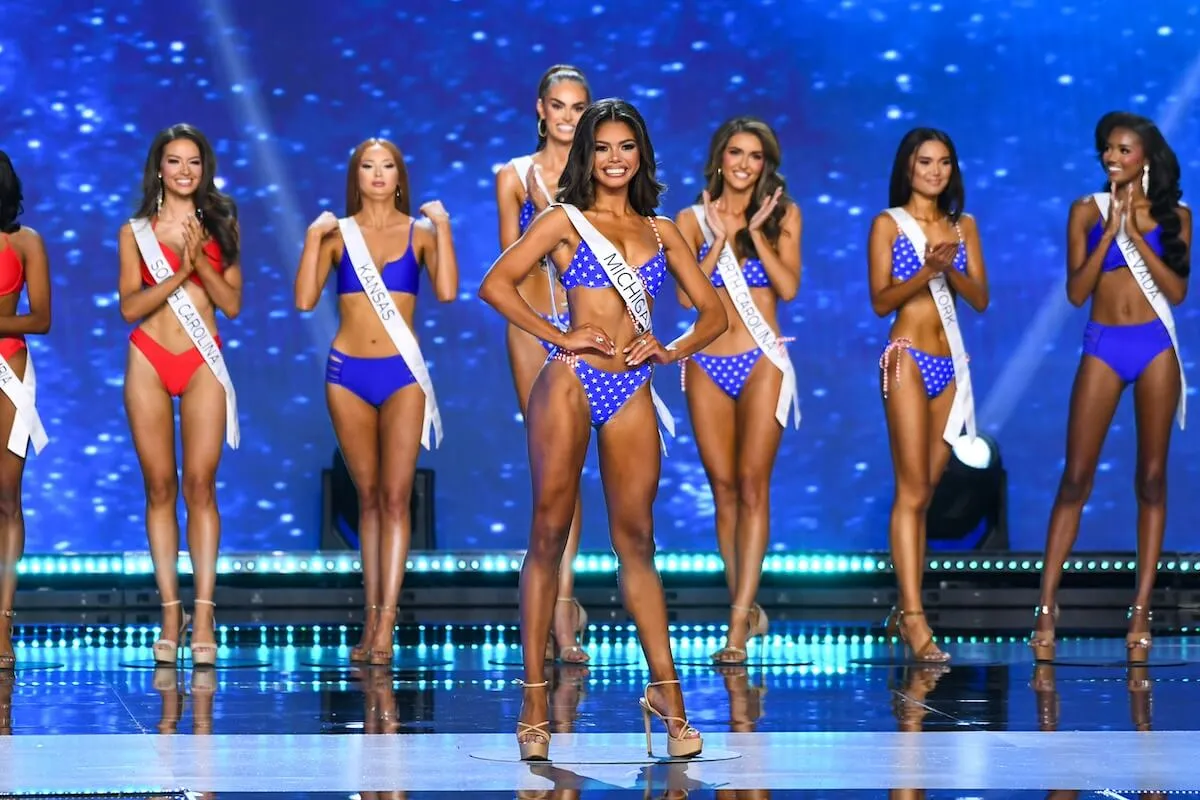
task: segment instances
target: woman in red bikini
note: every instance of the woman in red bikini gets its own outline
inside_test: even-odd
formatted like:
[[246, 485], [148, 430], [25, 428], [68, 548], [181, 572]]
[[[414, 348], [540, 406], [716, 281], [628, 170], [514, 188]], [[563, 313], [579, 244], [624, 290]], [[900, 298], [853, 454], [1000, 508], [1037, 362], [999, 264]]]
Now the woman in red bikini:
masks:
[[152, 647], [157, 663], [175, 663], [189, 619], [182, 611], [178, 591], [179, 524], [176, 514], [177, 480], [173, 397], [179, 397], [180, 430], [183, 444], [183, 493], [188, 515], [187, 538], [194, 576], [195, 614], [191, 648], [193, 666], [212, 666], [216, 657], [213, 604], [220, 526], [215, 494], [215, 477], [225, 439], [236, 448], [238, 438], [236, 404], [215, 329], [216, 308], [232, 319], [240, 312], [242, 285], [235, 203], [215, 187], [216, 162], [212, 147], [200, 131], [183, 123], [161, 130], [150, 147], [143, 178], [143, 198], [134, 218], [119, 231], [121, 313], [125, 321], [138, 324], [131, 336], [125, 383], [126, 409], [145, 484], [147, 500], [146, 526], [163, 608], [161, 638]]
[[[7, 154], [0, 150], [0, 358], [0, 382], [4, 387], [5, 398], [0, 403], [0, 441], [7, 442], [7, 447], [0, 449], [0, 672], [15, 669], [15, 657], [12, 641], [17, 565], [23, 553], [25, 538], [21, 499], [21, 487], [27, 447], [31, 440], [37, 452], [47, 441], [34, 405], [34, 369], [25, 344], [25, 334], [47, 334], [51, 321], [48, 263], [43, 241], [38, 233], [16, 221], [23, 212], [21, 183]], [[27, 286], [29, 312], [18, 314], [22, 286]], [[18, 415], [18, 402], [25, 410]]]

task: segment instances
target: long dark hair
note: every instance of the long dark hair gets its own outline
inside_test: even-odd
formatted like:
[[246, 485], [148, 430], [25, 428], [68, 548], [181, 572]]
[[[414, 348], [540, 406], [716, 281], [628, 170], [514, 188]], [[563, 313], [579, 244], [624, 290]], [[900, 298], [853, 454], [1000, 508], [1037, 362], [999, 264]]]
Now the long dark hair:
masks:
[[237, 210], [233, 199], [216, 188], [215, 181], [217, 166], [215, 154], [207, 138], [197, 128], [181, 122], [164, 129], [158, 133], [150, 145], [145, 164], [143, 178], [143, 196], [135, 217], [149, 218], [157, 214], [158, 199], [164, 187], [159, 176], [164, 150], [168, 143], [180, 139], [187, 139], [195, 143], [200, 153], [202, 164], [201, 180], [193, 196], [198, 218], [207, 233], [218, 243], [224, 262], [228, 264], [237, 263], [240, 245], [236, 228]]
[[[569, 64], [556, 64], [547, 69], [539, 81], [537, 93], [537, 98], [544, 103], [551, 88], [562, 81], [574, 81], [580, 83], [586, 94], [587, 102], [591, 103], [591, 90], [585, 75], [579, 68]], [[547, 137], [542, 128], [542, 118], [535, 113], [537, 126], [537, 145], [534, 151], [541, 151], [546, 147]]]
[[6, 152], [0, 149], [0, 232], [8, 234], [18, 232], [21, 226], [17, 219], [24, 211], [22, 185], [10, 159]]
[[[1180, 167], [1176, 156], [1158, 127], [1149, 119], [1129, 112], [1115, 111], [1102, 116], [1095, 127], [1095, 144], [1098, 156], [1102, 162], [1109, 138], [1115, 128], [1124, 128], [1134, 133], [1140, 139], [1149, 170], [1149, 188], [1146, 194], [1151, 205], [1149, 211], [1159, 227], [1164, 263], [1179, 276], [1187, 278], [1190, 272], [1190, 250], [1180, 237], [1182, 224], [1177, 209], [1182, 193], [1180, 186]], [[1108, 191], [1111, 185], [1107, 182], [1102, 189]]]
[[[763, 152], [763, 169], [751, 194], [750, 202], [745, 211], [746, 224], [775, 191], [780, 189], [784, 191], [775, 208], [763, 224], [763, 233], [772, 244], [777, 243], [781, 230], [781, 224], [789, 203], [794, 202], [786, 195], [786, 180], [778, 172], [781, 162], [781, 149], [776, 134], [766, 122], [753, 117], [743, 116], [728, 120], [719, 127], [712, 138], [704, 174], [707, 192], [714, 201], [721, 196], [725, 183], [721, 168], [724, 153], [732, 137], [739, 133], [753, 134], [759, 141]], [[736, 251], [742, 257], [756, 257], [757, 253], [748, 227], [739, 231], [735, 238]], [[697, 196], [697, 202], [702, 201], [703, 193]]]
[[632, 104], [617, 98], [606, 98], [598, 101], [588, 107], [578, 121], [571, 149], [559, 181], [558, 202], [572, 204], [584, 211], [592, 206], [595, 196], [593, 179], [596, 129], [603, 122], [615, 121], [627, 124], [633, 132], [640, 158], [639, 168], [628, 186], [629, 203], [639, 215], [652, 216], [658, 206], [660, 196], [666, 187], [656, 179], [656, 165], [653, 147], [642, 116]]
[[912, 158], [919, 148], [928, 141], [938, 141], [946, 147], [950, 157], [952, 172], [946, 187], [937, 199], [937, 207], [953, 222], [958, 222], [965, 208], [965, 190], [955, 146], [947, 133], [937, 129], [923, 127], [910, 130], [902, 139], [897, 150], [891, 174], [889, 192], [889, 207], [900, 207], [910, 199], [912, 192]]
[[410, 215], [411, 202], [408, 175], [403, 155], [399, 148], [389, 140], [378, 138], [370, 138], [358, 145], [352, 153], [347, 167], [346, 200], [346, 216], [352, 216], [362, 208], [362, 200], [358, 172], [366, 150], [377, 145], [387, 150], [395, 161], [398, 175], [397, 193], [394, 197], [394, 207], [405, 214]]

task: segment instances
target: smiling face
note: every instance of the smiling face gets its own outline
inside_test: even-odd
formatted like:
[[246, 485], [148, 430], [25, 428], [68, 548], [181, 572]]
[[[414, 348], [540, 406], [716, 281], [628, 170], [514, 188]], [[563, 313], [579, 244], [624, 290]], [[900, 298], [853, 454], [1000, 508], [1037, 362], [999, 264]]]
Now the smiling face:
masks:
[[726, 185], [731, 189], [738, 191], [748, 191], [756, 185], [764, 170], [765, 160], [762, 142], [755, 134], [740, 131], [730, 138], [722, 153], [721, 173]]
[[1105, 147], [1100, 159], [1109, 180], [1120, 186], [1135, 181], [1139, 181], [1146, 164], [1146, 157], [1143, 144], [1139, 136], [1127, 128], [1117, 127], [1108, 135]]
[[566, 146], [570, 145], [574, 137], [577, 122], [588, 104], [588, 92], [580, 82], [575, 80], [563, 79], [551, 85], [546, 94], [537, 101], [537, 111], [539, 118], [544, 121], [547, 139]]
[[640, 153], [633, 129], [626, 122], [609, 120], [600, 124], [596, 127], [595, 140], [593, 178], [597, 184], [611, 190], [627, 187], [637, 173], [640, 166]]
[[363, 151], [357, 170], [359, 190], [363, 198], [369, 198], [373, 200], [386, 200], [396, 195], [400, 177], [397, 159], [389, 149], [380, 144], [372, 144]]
[[942, 142], [931, 139], [921, 144], [914, 153], [910, 162], [910, 179], [913, 192], [932, 198], [937, 198], [947, 187], [953, 174], [954, 166], [949, 149]]
[[196, 142], [188, 138], [177, 138], [165, 144], [159, 166], [162, 183], [165, 192], [182, 197], [191, 197], [196, 191], [204, 177], [203, 162], [200, 149]]

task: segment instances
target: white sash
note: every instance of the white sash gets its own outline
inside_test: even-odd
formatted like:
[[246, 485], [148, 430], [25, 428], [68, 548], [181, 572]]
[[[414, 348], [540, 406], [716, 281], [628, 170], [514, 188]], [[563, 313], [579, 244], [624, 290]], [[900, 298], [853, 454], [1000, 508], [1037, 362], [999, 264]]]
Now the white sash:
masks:
[[360, 228], [352, 216], [338, 220], [346, 251], [365, 294], [393, 344], [412, 373], [425, 396], [422, 444], [426, 449], [431, 449], [430, 432], [434, 434], [433, 447], [439, 446], [443, 436], [443, 429], [431, 378], [417, 340], [393, 301], [370, 254]]
[[[543, 269], [547, 277], [549, 292], [552, 322], [558, 329], [566, 331], [567, 327], [560, 317], [556, 300], [555, 268], [548, 256], [544, 256], [542, 260]], [[533, 163], [532, 156], [527, 155], [514, 158], [510, 162], [514, 167], [523, 188], [527, 195], [531, 192], [526, 180], [527, 175]], [[553, 204], [554, 199], [551, 195], [538, 170], [534, 169], [535, 182], [545, 198], [548, 204]]]
[[[637, 335], [650, 332], [652, 327], [649, 299], [639, 275], [623, 258], [610, 241], [592, 225], [578, 208], [569, 204], [555, 204], [563, 209], [604, 270], [611, 284], [620, 294], [633, 318]], [[660, 421], [671, 437], [675, 436], [674, 419], [666, 405], [658, 395], [651, 381], [650, 388], [651, 398]], [[660, 440], [665, 454], [666, 450], [665, 441], [660, 431]]]
[[[973, 441], [977, 434], [974, 410], [974, 401], [967, 356], [955, 308], [955, 299], [943, 274], [937, 274], [930, 281], [928, 286], [938, 311], [951, 352], [955, 377], [956, 393], [943, 435], [944, 440], [952, 446], [956, 444], [965, 426], [968, 439]], [[917, 221], [902, 207], [886, 209], [912, 244], [919, 261], [923, 266], [927, 240]]]
[[[225, 391], [226, 407], [226, 440], [232, 449], [239, 448], [240, 434], [235, 391], [221, 351], [187, 293], [182, 284], [168, 296], [167, 302], [179, 323]], [[147, 218], [130, 219], [131, 227], [142, 258], [155, 282], [160, 284], [171, 277], [174, 273]]]
[[[786, 429], [789, 413], [793, 411], [797, 430], [801, 420], [795, 371], [785, 347], [765, 321], [752, 296], [744, 275], [731, 246], [727, 241], [720, 252], [717, 267], [729, 295], [743, 323], [754, 339], [757, 346], [783, 375], [775, 416], [782, 427]], [[703, 206], [698, 205], [691, 207], [706, 241], [711, 248], [715, 237], [704, 216]]]
[[39, 454], [48, 443], [49, 439], [35, 405], [36, 391], [36, 378], [31, 350], [27, 346], [25, 377], [21, 380], [4, 357], [0, 354], [0, 388], [13, 404], [16, 411], [7, 446], [10, 451], [19, 457], [25, 458], [27, 451], [27, 445], [32, 442], [35, 453]]
[[[1183, 368], [1183, 361], [1180, 353], [1172, 310], [1169, 302], [1157, 286], [1144, 259], [1125, 230], [1124, 220], [1116, 236], [1116, 241], [1135, 280], [1151, 307], [1167, 330], [1179, 365], [1181, 387], [1176, 416], [1181, 431], [1185, 427], [1187, 386]], [[1094, 193], [1093, 198], [1099, 209], [1103, 221], [1107, 221], [1110, 205], [1110, 193]]]

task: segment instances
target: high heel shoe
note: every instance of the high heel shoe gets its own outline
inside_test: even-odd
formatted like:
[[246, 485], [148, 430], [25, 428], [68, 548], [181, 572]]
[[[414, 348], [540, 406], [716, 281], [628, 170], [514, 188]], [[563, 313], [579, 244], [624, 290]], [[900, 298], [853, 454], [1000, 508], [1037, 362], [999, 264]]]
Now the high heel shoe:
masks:
[[924, 617], [925, 613], [921, 611], [907, 611], [899, 608], [896, 612], [895, 630], [900, 641], [909, 652], [912, 660], [925, 663], [944, 663], [950, 660], [950, 655], [939, 649], [934, 640], [934, 635], [930, 633], [929, 638], [919, 647], [914, 647], [910, 641], [903, 623], [905, 617]]
[[153, 659], [156, 664], [168, 664], [173, 665], [177, 663], [182, 645], [184, 633], [190, 621], [189, 616], [182, 610], [181, 601], [176, 600], [161, 603], [163, 609], [180, 606], [180, 621], [176, 640], [161, 638], [152, 645]]
[[1152, 613], [1148, 607], [1133, 605], [1128, 608], [1127, 619], [1132, 623], [1135, 617], [1144, 614], [1147, 628], [1144, 632], [1129, 632], [1126, 637], [1127, 657], [1128, 662], [1138, 664], [1145, 663], [1148, 659], [1148, 654], [1153, 641], [1149, 630], [1152, 619]]
[[[526, 724], [518, 720], [516, 733], [521, 761], [547, 761], [551, 736], [549, 730], [550, 720], [535, 724]], [[520, 682], [524, 689], [534, 689], [545, 688], [550, 684], [546, 681], [535, 683], [528, 683]], [[530, 737], [530, 741], [522, 741], [526, 737]]]
[[0, 671], [10, 671], [15, 669], [15, 650], [13, 650], [12, 639], [14, 624], [15, 612], [10, 609], [0, 610], [0, 617], [7, 618], [9, 630], [8, 641], [8, 646], [11, 652], [0, 655]]
[[[765, 611], [757, 603], [749, 608], [731, 605], [731, 609], [737, 611], [743, 611], [747, 613], [747, 644], [755, 638], [766, 636], [769, 624]], [[712, 654], [711, 658], [715, 664], [723, 666], [737, 666], [744, 665], [747, 660], [747, 650], [743, 647], [733, 646], [728, 644]], [[755, 622], [751, 623], [752, 614]]]
[[[547, 645], [546, 661], [552, 661], [562, 660], [566, 664], [583, 664], [589, 661], [590, 657], [584, 649], [582, 645], [588, 622], [588, 616], [586, 611], [575, 597], [559, 597], [557, 601], [572, 604], [576, 611], [576, 624], [573, 630], [575, 643], [563, 648], [558, 648], [556, 639], [552, 630]], [[568, 659], [567, 654], [575, 654], [579, 655]]]
[[[393, 622], [389, 637], [389, 647], [385, 650], [376, 650], [373, 645], [369, 646], [367, 662], [372, 666], [387, 666], [391, 665], [393, 658], [392, 640], [394, 636], [395, 622], [393, 615]], [[378, 610], [382, 619], [386, 612], [395, 612], [396, 606], [378, 606]], [[375, 636], [378, 636], [378, 630], [375, 630]]]
[[[698, 730], [691, 726], [687, 719], [663, 714], [651, 705], [646, 694], [650, 688], [675, 684], [679, 684], [679, 680], [669, 680], [648, 683], [639, 701], [643, 714], [648, 756], [652, 756], [651, 714], [663, 721], [667, 732], [668, 756], [675, 758], [689, 758], [701, 754], [703, 742]], [[682, 723], [678, 736], [671, 736], [670, 722]], [[695, 733], [695, 737], [689, 737], [689, 733]]]
[[371, 630], [371, 614], [378, 609], [378, 605], [369, 605], [365, 607], [364, 624], [364, 631], [363, 642], [351, 649], [349, 655], [349, 661], [356, 663], [368, 662], [368, 646], [365, 644], [367, 640], [367, 635]]
[[[195, 634], [192, 630], [190, 647], [193, 667], [215, 667], [217, 652], [217, 644], [213, 643], [196, 644], [194, 640]], [[211, 607], [215, 616], [215, 602], [198, 598], [194, 601], [196, 605], [206, 605]], [[215, 639], [215, 620], [214, 618], [213, 630]]]
[[1035, 662], [1052, 662], [1055, 657], [1055, 632], [1053, 627], [1048, 635], [1045, 631], [1036, 631], [1036, 625], [1039, 618], [1045, 615], [1050, 615], [1053, 622], [1057, 622], [1059, 612], [1057, 605], [1052, 609], [1048, 606], [1040, 606], [1035, 609], [1035, 629], [1031, 634], [1027, 644], [1033, 650]]

